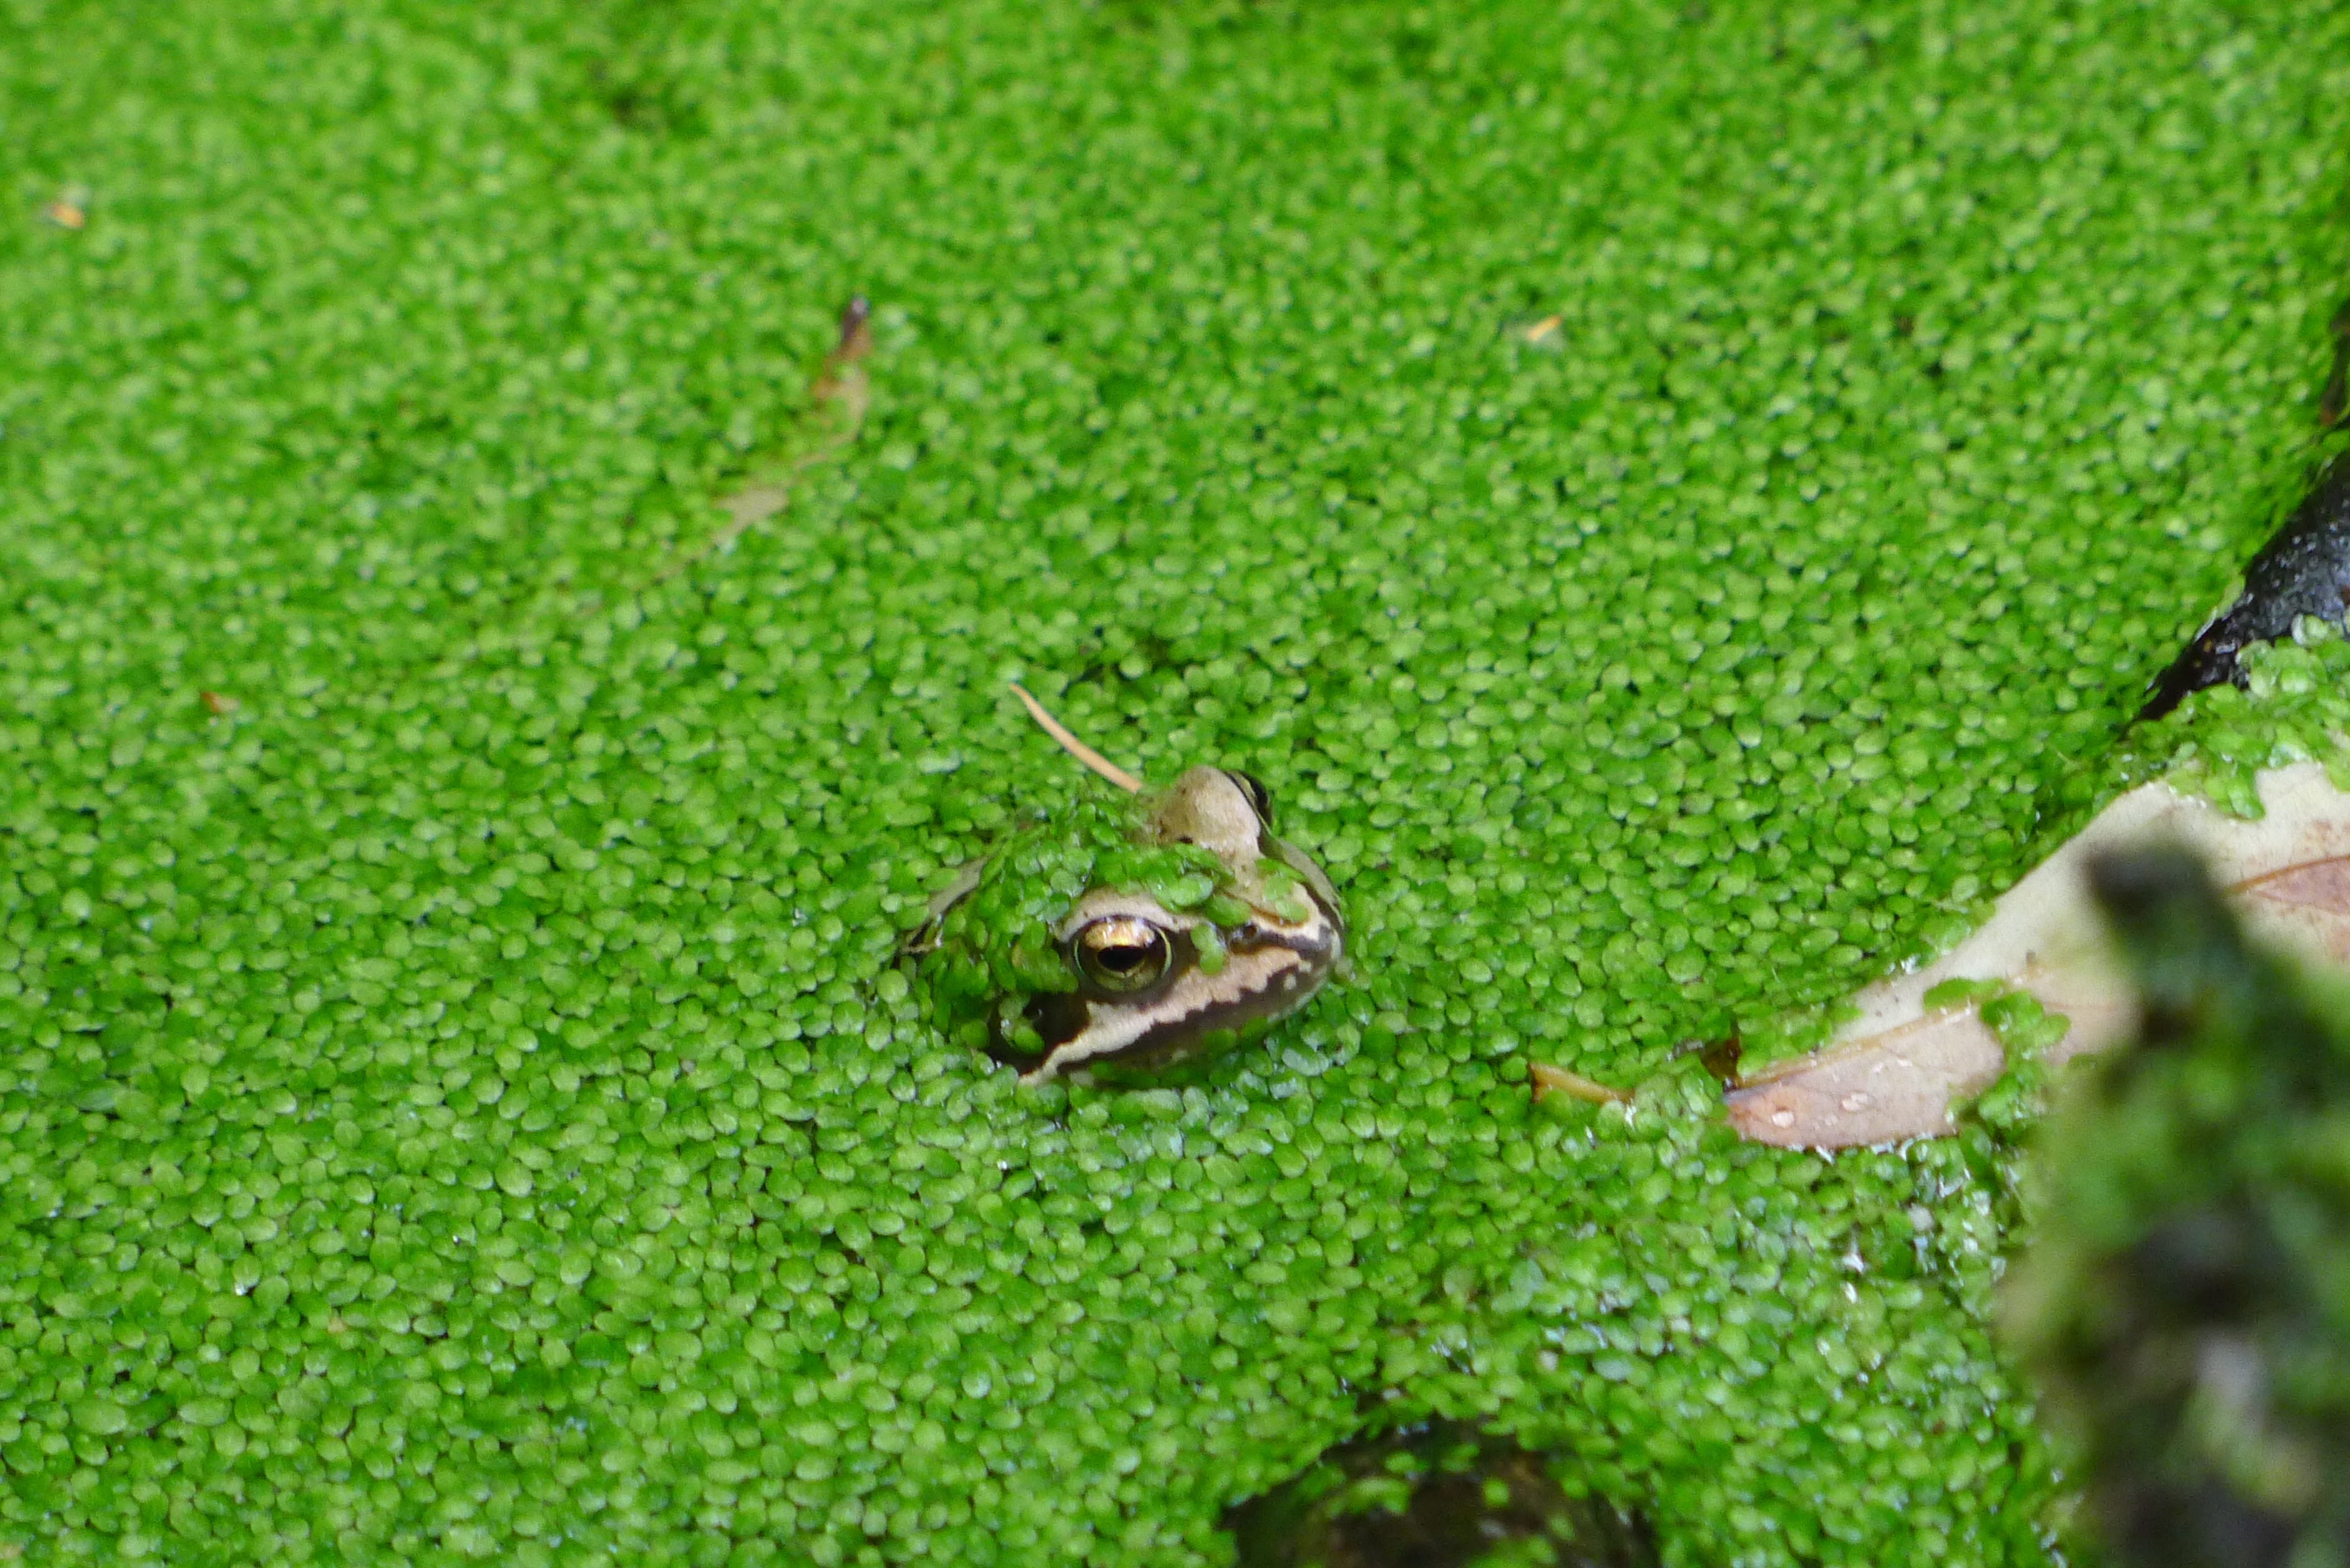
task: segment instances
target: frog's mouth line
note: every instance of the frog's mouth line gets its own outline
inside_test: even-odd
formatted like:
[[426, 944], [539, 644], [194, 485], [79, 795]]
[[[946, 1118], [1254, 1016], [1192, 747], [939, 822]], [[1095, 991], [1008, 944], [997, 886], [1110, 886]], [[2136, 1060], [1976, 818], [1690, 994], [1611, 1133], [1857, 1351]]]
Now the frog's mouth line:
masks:
[[1221, 1031], [1237, 1034], [1292, 1011], [1320, 987], [1338, 960], [1344, 943], [1338, 919], [1318, 896], [1312, 896], [1313, 912], [1305, 921], [1292, 924], [1260, 914], [1225, 935], [1226, 962], [1214, 975], [1202, 971], [1189, 929], [1169, 931], [1173, 958], [1167, 978], [1144, 992], [1115, 995], [1083, 983], [1076, 992], [1036, 996], [1026, 1004], [1025, 1016], [1047, 1046], [1042, 1057], [1000, 1057], [1024, 1068], [1023, 1080], [1035, 1085], [1093, 1064], [1147, 1068]]

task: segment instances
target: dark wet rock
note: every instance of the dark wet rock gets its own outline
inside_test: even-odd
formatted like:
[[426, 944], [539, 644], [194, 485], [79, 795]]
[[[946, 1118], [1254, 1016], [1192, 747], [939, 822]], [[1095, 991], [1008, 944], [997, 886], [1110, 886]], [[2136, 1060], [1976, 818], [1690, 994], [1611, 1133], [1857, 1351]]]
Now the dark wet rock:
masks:
[[2304, 500], [2246, 567], [2244, 589], [2233, 604], [2209, 622], [2156, 682], [2137, 718], [2150, 721], [2169, 712], [2190, 692], [2225, 682], [2246, 684], [2238, 657], [2244, 649], [2290, 635], [2295, 618], [2307, 614], [2341, 626], [2350, 597], [2350, 458], [2331, 462]]
[[1653, 1532], [1641, 1516], [1597, 1497], [1574, 1497], [1559, 1480], [1564, 1463], [1461, 1423], [1439, 1421], [1356, 1439], [1326, 1450], [1305, 1473], [1227, 1511], [1223, 1525], [1235, 1535], [1240, 1568], [1469, 1568], [1477, 1564], [1553, 1564], [1559, 1568], [1652, 1568], [1659, 1561]]

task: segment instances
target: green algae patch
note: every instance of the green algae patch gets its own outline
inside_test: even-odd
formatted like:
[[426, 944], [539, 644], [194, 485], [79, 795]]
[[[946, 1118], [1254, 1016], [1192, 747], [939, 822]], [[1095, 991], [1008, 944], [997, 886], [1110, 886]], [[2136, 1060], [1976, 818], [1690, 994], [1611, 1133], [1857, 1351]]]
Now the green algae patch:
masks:
[[[1367, 1397], [1568, 1456], [1596, 1495], [1638, 1499], [1668, 1563], [2041, 1563], [2062, 1485], [1986, 1310], [2012, 1225], [1997, 1145], [1966, 1139], [1822, 1159], [1738, 1145], [1685, 1044], [1832, 1003], [2002, 888], [2298, 480], [2335, 303], [2350, 20], [2318, 4], [1895, 6], [1596, 5], [747, 6], [687, 2], [141, 13], [17, 5], [0, 62], [15, 218], [0, 214], [0, 1552], [47, 1561], [1204, 1563], [1230, 1560], [1219, 1519], [1363, 1427]], [[1354, 971], [1205, 1083], [1139, 1094], [1036, 1096], [939, 1029], [898, 955], [937, 889], [1073, 791], [1003, 687], [1014, 678], [1149, 777], [1207, 762], [1257, 773], [1341, 892]], [[818, 389], [846, 298], [873, 300], [854, 440]], [[1557, 1117], [1528, 1108], [1529, 1056], [1638, 1090], [1630, 1107]], [[782, 473], [789, 494], [749, 523], [721, 506]]]

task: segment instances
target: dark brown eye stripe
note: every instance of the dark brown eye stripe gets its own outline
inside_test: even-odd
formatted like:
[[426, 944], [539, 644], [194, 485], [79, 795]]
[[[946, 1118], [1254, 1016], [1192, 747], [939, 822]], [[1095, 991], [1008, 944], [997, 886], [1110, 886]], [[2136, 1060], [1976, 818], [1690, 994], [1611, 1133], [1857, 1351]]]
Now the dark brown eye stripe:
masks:
[[1311, 929], [1287, 930], [1252, 919], [1232, 930], [1226, 938], [1227, 950], [1233, 952], [1252, 953], [1278, 948], [1306, 956], [1326, 950], [1329, 944], [1327, 933]]
[[[1253, 919], [1232, 931], [1224, 940], [1228, 952], [1242, 956], [1284, 950], [1301, 961], [1286, 967], [1277, 980], [1261, 991], [1210, 999], [1155, 1024], [1134, 1042], [1094, 1059], [1122, 1062], [1147, 1058], [1197, 1033], [1201, 1027], [1240, 1026], [1286, 1009], [1300, 990], [1316, 984], [1333, 959], [1333, 932], [1326, 928], [1286, 929]], [[1111, 992], [1091, 982], [1078, 965], [1079, 987], [1074, 993], [1046, 993], [1031, 999], [1024, 1011], [1028, 1023], [1036, 1031], [1047, 1054], [1082, 1037], [1101, 1015], [1144, 1011], [1161, 1003], [1180, 978], [1195, 971], [1198, 954], [1189, 932], [1173, 934], [1171, 961], [1162, 979], [1131, 992]]]
[[1295, 961], [1283, 965], [1266, 984], [1246, 992], [1215, 999], [1155, 1023], [1128, 1043], [1088, 1059], [1129, 1068], [1150, 1064], [1158, 1058], [1177, 1054], [1204, 1032], [1220, 1029], [1243, 1030], [1286, 1012], [1318, 987], [1336, 956], [1330, 932], [1318, 934], [1264, 933], [1264, 939], [1253, 951], [1282, 950], [1294, 955]]
[[[1090, 1005], [1085, 998], [1070, 993], [1043, 993], [1029, 1000], [1024, 1011], [1027, 1023], [1036, 1031], [1046, 1055], [1082, 1033], [1090, 1021]], [[1026, 1056], [1010, 1051], [1002, 1038], [1002, 1021], [999, 1015], [994, 1034], [996, 1048], [991, 1053], [999, 1058], [1025, 1067], [1034, 1065], [1042, 1056]]]
[[1226, 938], [1227, 963], [1215, 976], [1199, 971], [1189, 931], [1177, 934], [1183, 956], [1162, 981], [1136, 992], [1110, 993], [1081, 979], [1077, 992], [1035, 997], [1026, 1002], [1021, 1016], [1037, 1036], [1041, 1056], [997, 1050], [998, 1059], [1014, 1063], [1031, 1078], [1097, 1064], [1148, 1074], [1198, 1049], [1203, 1039], [1227, 1032], [1240, 1034], [1287, 1013], [1315, 992], [1336, 963], [1344, 936], [1334, 918], [1295, 929], [1263, 920], [1249, 921]]
[[[1186, 836], [1209, 844], [1233, 872], [1232, 893], [1257, 908], [1220, 935], [1221, 962], [1203, 971], [1194, 930], [1208, 929], [1200, 914], [1169, 912], [1145, 892], [1097, 887], [1078, 898], [1055, 930], [1074, 985], [1070, 992], [1000, 1002], [998, 1043], [1017, 1035], [1032, 1044], [1017, 1054], [1026, 1083], [1086, 1074], [1089, 1064], [1118, 1068], [1112, 1078], [1125, 1082], [1249, 1039], [1311, 998], [1336, 966], [1346, 936], [1328, 879], [1308, 857], [1264, 831], [1262, 818], [1270, 798], [1262, 783], [1238, 772], [1201, 767], [1188, 774], [1153, 823], [1162, 843]], [[1293, 919], [1257, 901], [1273, 896], [1260, 870], [1263, 857], [1285, 865], [1300, 879], [1310, 910]], [[1146, 945], [1164, 961], [1142, 962]], [[1294, 894], [1280, 893], [1284, 909]]]

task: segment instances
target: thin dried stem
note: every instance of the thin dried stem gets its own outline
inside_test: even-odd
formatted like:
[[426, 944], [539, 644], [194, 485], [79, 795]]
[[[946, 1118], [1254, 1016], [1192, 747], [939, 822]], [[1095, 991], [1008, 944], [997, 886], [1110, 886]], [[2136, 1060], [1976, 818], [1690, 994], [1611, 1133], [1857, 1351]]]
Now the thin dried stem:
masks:
[[1530, 1063], [1530, 1074], [1535, 1085], [1535, 1096], [1538, 1099], [1550, 1093], [1562, 1093], [1596, 1105], [1625, 1104], [1630, 1103], [1631, 1096], [1571, 1071], [1541, 1062]]
[[831, 458], [857, 439], [868, 410], [870, 394], [867, 375], [860, 363], [872, 348], [868, 299], [854, 296], [841, 315], [838, 338], [810, 389], [809, 403], [798, 421], [806, 426], [829, 413], [833, 428], [816, 443], [761, 481], [754, 482], [718, 504], [731, 518], [689, 554], [676, 558], [648, 581], [647, 587], [660, 585], [708, 556], [730, 549], [744, 533], [783, 511], [789, 503], [794, 483], [812, 467]]
[[1040, 726], [1076, 760], [1099, 775], [1129, 793], [1139, 793], [1144, 788], [1141, 781], [1118, 766], [1079, 740], [1047, 711], [1035, 697], [1017, 682], [1012, 682], [1010, 687]]

